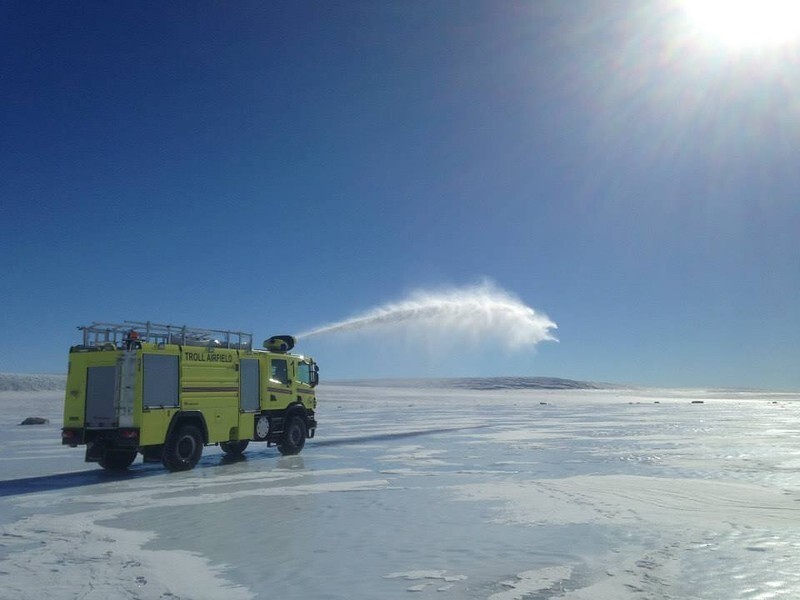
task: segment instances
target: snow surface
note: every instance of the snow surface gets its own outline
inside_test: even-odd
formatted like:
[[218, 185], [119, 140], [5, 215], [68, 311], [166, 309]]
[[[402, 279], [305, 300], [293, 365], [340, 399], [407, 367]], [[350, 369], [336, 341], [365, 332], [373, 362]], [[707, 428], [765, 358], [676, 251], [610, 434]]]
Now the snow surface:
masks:
[[[281, 457], [274, 448], [251, 444], [244, 460], [228, 461], [216, 447], [208, 447], [196, 470], [171, 475], [158, 465], [137, 463], [125, 474], [111, 474], [83, 461], [83, 451], [59, 445], [62, 392], [0, 392], [0, 431], [6, 449], [0, 456], [0, 598], [137, 598], [141, 599], [484, 598], [499, 600], [755, 599], [800, 598], [800, 394], [742, 391], [475, 389], [413, 385], [370, 386], [321, 385], [318, 434], [298, 457]], [[18, 426], [28, 415], [49, 418], [48, 425]]]

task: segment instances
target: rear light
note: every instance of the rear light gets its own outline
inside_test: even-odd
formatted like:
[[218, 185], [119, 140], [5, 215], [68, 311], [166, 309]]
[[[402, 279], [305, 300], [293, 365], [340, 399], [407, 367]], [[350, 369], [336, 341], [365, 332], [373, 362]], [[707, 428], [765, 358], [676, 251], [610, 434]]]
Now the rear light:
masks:
[[62, 429], [62, 439], [68, 440], [70, 439], [74, 439], [76, 436], [76, 431], [68, 429], [64, 429], [63, 431]]
[[119, 437], [122, 439], [137, 439], [140, 432], [136, 429], [121, 429], [119, 432]]

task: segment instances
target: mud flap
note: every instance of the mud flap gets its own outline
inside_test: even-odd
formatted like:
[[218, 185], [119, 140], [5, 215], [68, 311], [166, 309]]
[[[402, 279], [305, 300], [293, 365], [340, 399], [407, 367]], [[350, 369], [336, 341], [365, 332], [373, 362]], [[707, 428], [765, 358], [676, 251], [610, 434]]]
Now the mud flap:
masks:
[[89, 442], [87, 444], [85, 456], [85, 462], [99, 462], [105, 454], [107, 447], [105, 441]]
[[142, 449], [143, 461], [145, 463], [159, 463], [162, 461], [163, 449], [163, 445], [156, 445], [154, 446], [148, 446]]

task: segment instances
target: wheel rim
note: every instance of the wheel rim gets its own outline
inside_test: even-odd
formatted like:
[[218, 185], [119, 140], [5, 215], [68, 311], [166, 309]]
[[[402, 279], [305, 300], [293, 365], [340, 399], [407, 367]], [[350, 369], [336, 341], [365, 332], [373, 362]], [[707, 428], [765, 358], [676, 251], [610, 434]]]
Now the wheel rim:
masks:
[[192, 436], [186, 435], [179, 440], [177, 447], [177, 454], [179, 459], [184, 462], [191, 459], [196, 449], [197, 445], [195, 440]]
[[300, 444], [301, 440], [302, 432], [301, 428], [297, 422], [298, 421], [293, 421], [290, 427], [289, 434], [289, 439], [291, 444], [296, 446]]
[[266, 438], [269, 432], [269, 422], [266, 417], [260, 417], [256, 424], [256, 431], [257, 435], [261, 438]]

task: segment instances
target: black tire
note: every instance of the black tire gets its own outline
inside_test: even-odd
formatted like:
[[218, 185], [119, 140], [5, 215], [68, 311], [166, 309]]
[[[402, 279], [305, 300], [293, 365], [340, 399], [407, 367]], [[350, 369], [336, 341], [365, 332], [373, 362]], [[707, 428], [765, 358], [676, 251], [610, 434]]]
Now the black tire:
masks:
[[295, 455], [301, 452], [304, 446], [307, 435], [307, 429], [306, 424], [303, 418], [296, 414], [288, 416], [284, 424], [284, 429], [281, 442], [277, 445], [279, 452], [283, 455]]
[[106, 450], [98, 462], [103, 469], [114, 471], [125, 470], [133, 463], [137, 455], [137, 450], [132, 449], [130, 450]]
[[248, 446], [249, 442], [248, 440], [242, 440], [238, 441], [221, 442], [220, 446], [222, 450], [226, 455], [233, 456], [241, 455]]
[[182, 425], [176, 429], [165, 444], [161, 463], [171, 472], [188, 470], [193, 469], [201, 457], [204, 443], [202, 434], [198, 428], [192, 425]]

